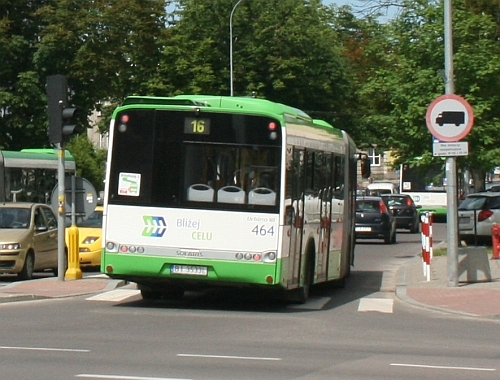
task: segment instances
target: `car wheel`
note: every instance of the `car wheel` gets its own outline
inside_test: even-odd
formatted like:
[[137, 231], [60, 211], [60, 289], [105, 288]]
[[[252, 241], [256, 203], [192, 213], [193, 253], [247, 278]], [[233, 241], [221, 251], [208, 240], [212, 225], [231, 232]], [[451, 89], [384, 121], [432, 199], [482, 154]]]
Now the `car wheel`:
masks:
[[28, 280], [32, 279], [33, 275], [34, 265], [34, 257], [32, 252], [28, 252], [26, 256], [24, 264], [22, 270], [18, 274], [18, 278], [21, 280]]

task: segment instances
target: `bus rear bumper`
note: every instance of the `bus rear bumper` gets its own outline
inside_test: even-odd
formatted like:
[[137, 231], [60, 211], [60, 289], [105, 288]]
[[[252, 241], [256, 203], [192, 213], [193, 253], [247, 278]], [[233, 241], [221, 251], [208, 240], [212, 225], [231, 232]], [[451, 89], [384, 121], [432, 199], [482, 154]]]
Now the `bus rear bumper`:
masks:
[[106, 261], [101, 263], [101, 272], [112, 278], [152, 286], [171, 285], [180, 286], [187, 290], [196, 290], [216, 286], [251, 286], [270, 287], [280, 284], [277, 275], [278, 262], [268, 263], [257, 262], [225, 261], [189, 259], [184, 258], [181, 260], [170, 257], [152, 257], [116, 254], [116, 255], [106, 254]]

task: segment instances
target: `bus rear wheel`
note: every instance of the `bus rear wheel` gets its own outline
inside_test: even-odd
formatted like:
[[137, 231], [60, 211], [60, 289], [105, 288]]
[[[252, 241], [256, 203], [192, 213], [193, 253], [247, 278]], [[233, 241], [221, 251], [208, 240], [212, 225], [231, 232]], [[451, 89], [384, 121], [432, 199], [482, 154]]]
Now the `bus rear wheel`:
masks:
[[288, 301], [299, 304], [305, 304], [309, 297], [310, 291], [313, 281], [313, 262], [310, 257], [306, 265], [306, 272], [304, 275], [304, 281], [303, 286], [296, 289], [290, 290], [288, 293]]

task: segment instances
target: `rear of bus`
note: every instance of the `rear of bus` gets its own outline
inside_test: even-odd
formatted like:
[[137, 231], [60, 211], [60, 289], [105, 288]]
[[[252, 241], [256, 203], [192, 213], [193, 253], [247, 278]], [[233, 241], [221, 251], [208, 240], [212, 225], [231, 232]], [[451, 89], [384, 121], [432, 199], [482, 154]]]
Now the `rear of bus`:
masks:
[[182, 295], [184, 291], [219, 285], [272, 287], [279, 284], [280, 274], [278, 253], [279, 239], [279, 208], [282, 156], [282, 121], [263, 107], [259, 115], [253, 114], [248, 110], [213, 108], [187, 100], [167, 98], [133, 98], [115, 111], [111, 127], [106, 183], [103, 250], [101, 271], [111, 277], [136, 282], [144, 298], [157, 298], [167, 295]]

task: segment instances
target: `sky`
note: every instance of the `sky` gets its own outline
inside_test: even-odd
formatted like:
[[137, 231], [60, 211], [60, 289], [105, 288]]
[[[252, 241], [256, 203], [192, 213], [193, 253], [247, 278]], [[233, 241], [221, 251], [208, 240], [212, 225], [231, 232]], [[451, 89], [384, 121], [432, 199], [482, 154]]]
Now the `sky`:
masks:
[[[334, 4], [338, 6], [347, 5], [351, 6], [352, 7], [354, 11], [361, 9], [365, 5], [367, 5], [367, 0], [322, 0], [323, 4], [327, 5]], [[395, 8], [389, 8], [389, 10], [387, 14], [388, 19], [389, 18], [395, 14]], [[383, 20], [386, 17], [382, 17]]]
[[355, 0], [323, 0], [324, 5], [335, 4], [339, 6], [342, 5], [349, 5], [354, 6], [357, 2], [358, 4], [361, 3]]

